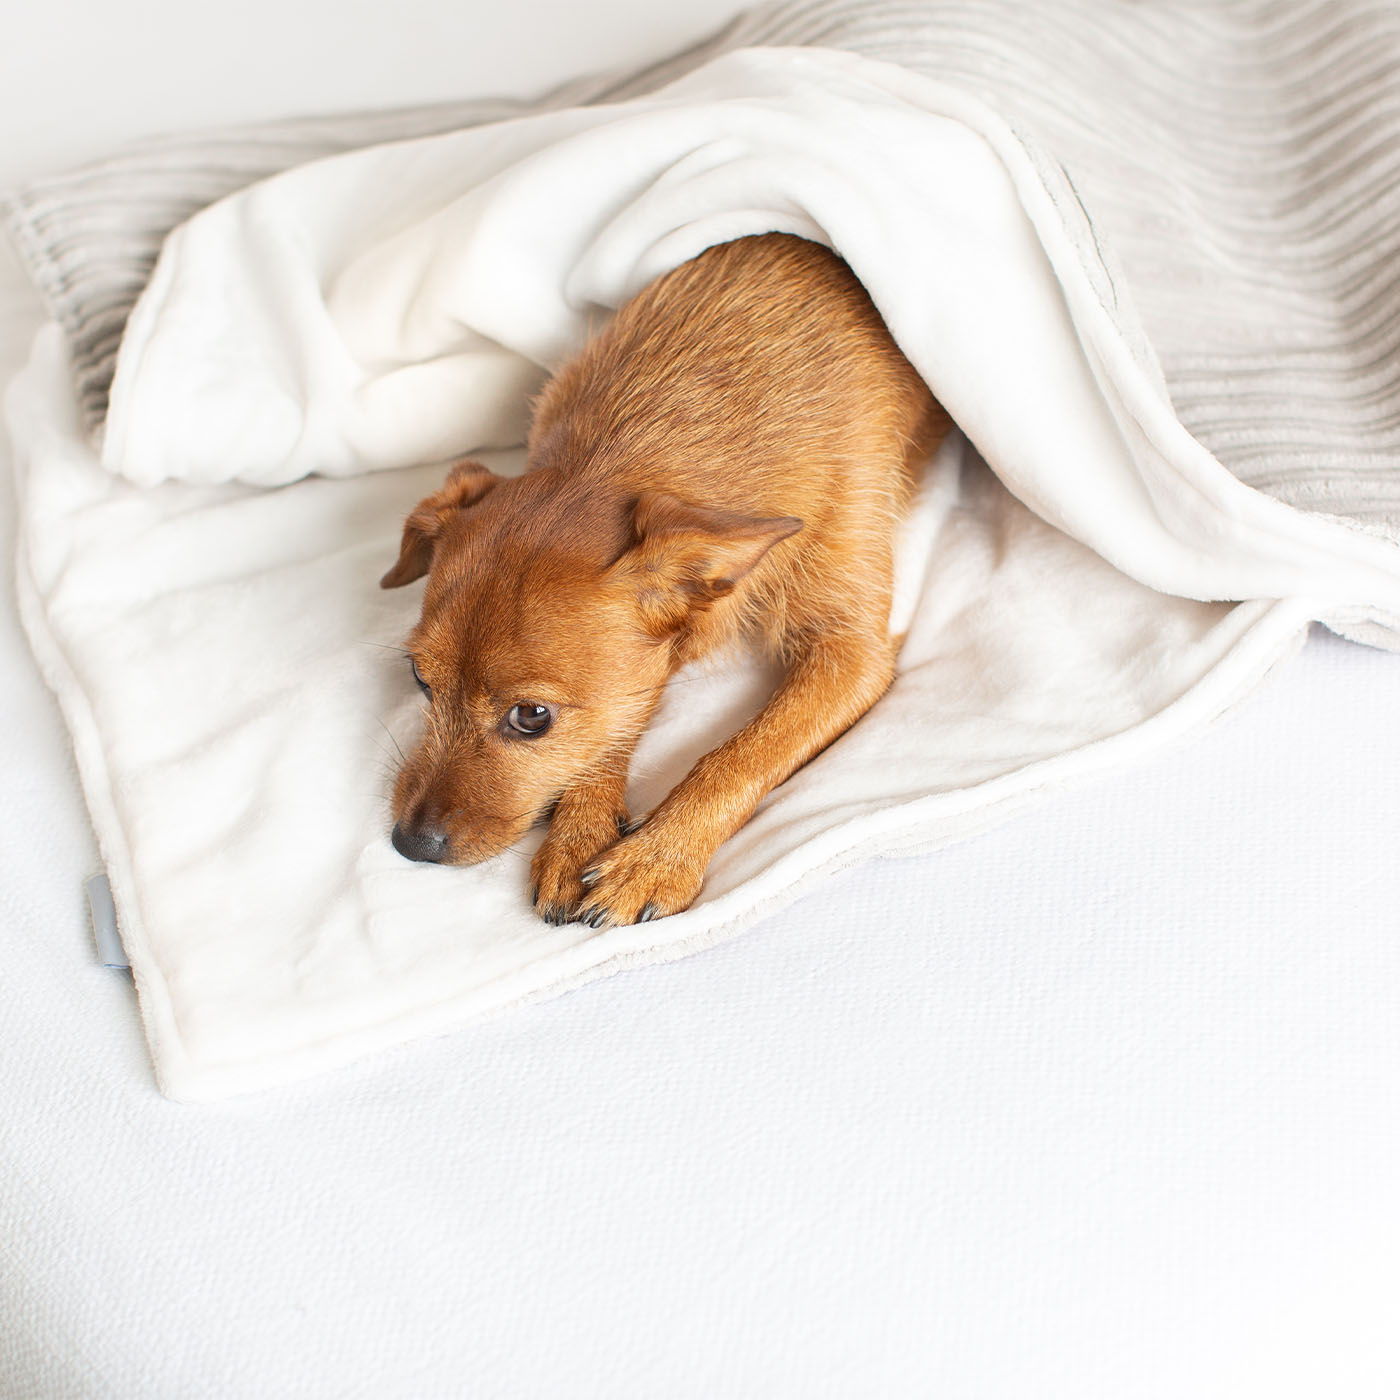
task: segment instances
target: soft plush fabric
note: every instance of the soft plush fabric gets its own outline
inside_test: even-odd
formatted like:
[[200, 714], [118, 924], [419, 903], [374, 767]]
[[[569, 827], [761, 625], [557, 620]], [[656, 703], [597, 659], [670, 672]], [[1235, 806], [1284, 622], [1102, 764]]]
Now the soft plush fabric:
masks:
[[[1177, 244], [1155, 201], [1162, 169], [1126, 172], [1073, 138], [1138, 97], [1126, 80], [1080, 92], [1085, 112], [1047, 115], [1034, 140], [948, 74], [931, 7], [909, 17], [901, 66], [816, 49], [724, 53], [654, 95], [372, 149], [297, 168], [198, 217], [172, 239], [125, 333], [101, 466], [84, 442], [56, 332], [45, 337], [11, 412], [27, 466], [21, 587], [32, 637], [72, 724], [163, 1087], [179, 1097], [209, 1097], [276, 1082], [510, 1001], [715, 942], [857, 854], [946, 843], [1050, 786], [1137, 756], [1215, 716], [1290, 652], [1310, 617], [1381, 638], [1400, 615], [1400, 553], [1385, 535], [1393, 477], [1365, 455], [1366, 414], [1337, 442], [1359, 462], [1267, 481], [1277, 498], [1325, 497], [1329, 514], [1303, 512], [1243, 484], [1183, 428], [1158, 366], [1179, 384], [1188, 318], [1168, 312], [1162, 286], [1117, 269], [1114, 248], [1140, 266], [1149, 232], [1185, 262], [1210, 245]], [[709, 242], [779, 227], [832, 242], [860, 273], [901, 344], [966, 431], [929, 470], [901, 563], [910, 634], [894, 689], [849, 735], [782, 788], [717, 859], [699, 903], [686, 914], [633, 930], [551, 929], [529, 912], [522, 852], [467, 871], [407, 866], [385, 840], [388, 740], [413, 732], [415, 702], [391, 648], [411, 620], [415, 600], [374, 588], [403, 512], [441, 471], [411, 464], [519, 438], [525, 395], [608, 307]], [[762, 696], [765, 676], [739, 668], [678, 682], [640, 756], [634, 805], [641, 810]], [[1259, 445], [1293, 363], [1256, 346], [1263, 384], [1239, 344], [1224, 437]], [[1228, 22], [1252, 39], [1281, 98], [1303, 60], [1267, 11], [1239, 11]], [[1171, 267], [1173, 296], [1208, 305], [1216, 284]], [[1087, 174], [1118, 185], [1105, 231]], [[1277, 229], [1239, 251], [1277, 257]], [[768, 16], [777, 25], [830, 13], [805, 7]], [[1237, 158], [1238, 132], [1220, 123], [1212, 138]], [[1234, 189], [1219, 189], [1214, 210], [1230, 226]], [[1360, 247], [1332, 258], [1354, 284]], [[1332, 380], [1318, 363], [1307, 388], [1324, 397]]]

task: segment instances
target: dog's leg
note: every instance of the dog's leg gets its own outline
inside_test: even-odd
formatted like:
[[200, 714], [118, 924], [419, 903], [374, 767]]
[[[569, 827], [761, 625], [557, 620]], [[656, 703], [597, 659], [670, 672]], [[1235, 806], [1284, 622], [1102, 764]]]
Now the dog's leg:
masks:
[[586, 892], [578, 879], [580, 872], [628, 829], [625, 794], [631, 746], [612, 755], [605, 770], [567, 789], [556, 802], [547, 836], [531, 862], [534, 906], [542, 918], [555, 925], [573, 921]]
[[764, 796], [848, 729], [885, 692], [893, 676], [895, 647], [881, 627], [831, 633], [801, 651], [769, 704], [741, 731], [702, 758], [636, 832], [619, 840], [585, 871], [581, 881], [588, 889], [578, 919], [593, 926], [629, 924], [679, 912], [695, 899], [714, 851], [746, 822]]

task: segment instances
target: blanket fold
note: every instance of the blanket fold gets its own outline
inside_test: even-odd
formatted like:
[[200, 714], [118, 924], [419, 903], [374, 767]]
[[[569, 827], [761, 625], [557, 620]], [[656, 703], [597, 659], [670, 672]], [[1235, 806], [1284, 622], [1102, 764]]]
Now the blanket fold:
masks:
[[[1400, 501], [1392, 440], [1400, 399], [1374, 300], [1400, 295], [1384, 267], [1398, 236], [1385, 177], [1400, 146], [1374, 96], [1400, 59], [1400, 23], [1364, 5], [1091, 7], [1073, 0], [1037, 7], [922, 5], [793, 4], [752, 14], [710, 45], [632, 82], [595, 83], [589, 100], [450, 130], [418, 113], [388, 143], [342, 147], [216, 202], [174, 231], [124, 328], [100, 463], [84, 440], [59, 343], [46, 336], [10, 411], [25, 470], [21, 589], [36, 649], [73, 725], [163, 1087], [194, 1099], [258, 1087], [642, 960], [695, 951], [795, 896], [809, 879], [871, 851], [931, 847], [976, 830], [1035, 794], [1175, 739], [1236, 702], [1287, 656], [1311, 619], [1400, 645]], [[894, 689], [848, 735], [776, 792], [720, 855], [694, 909], [636, 930], [553, 929], [524, 900], [525, 852], [462, 871], [407, 865], [387, 845], [385, 733], [408, 736], [417, 720], [411, 682], [392, 656], [416, 602], [375, 588], [404, 512], [456, 453], [518, 444], [529, 394], [595, 323], [649, 280], [717, 241], [775, 228], [828, 242], [853, 265], [907, 354], [963, 429], [929, 468], [903, 537], [898, 626], [909, 631]], [[645, 811], [694, 758], [758, 705], [772, 674], [740, 663], [676, 685], [639, 754], [631, 805]], [[112, 365], [79, 342], [77, 369], [89, 406]]]

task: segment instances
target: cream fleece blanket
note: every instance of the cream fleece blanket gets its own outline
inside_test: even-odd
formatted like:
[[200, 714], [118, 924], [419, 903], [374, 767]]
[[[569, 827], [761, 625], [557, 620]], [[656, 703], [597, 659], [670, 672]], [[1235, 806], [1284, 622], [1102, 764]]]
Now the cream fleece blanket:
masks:
[[[557, 991], [639, 960], [676, 956], [736, 932], [825, 872], [868, 853], [937, 845], [979, 828], [1040, 790], [1140, 754], [1201, 724], [1254, 686], [1316, 616], [1353, 628], [1392, 628], [1400, 610], [1400, 551], [1385, 537], [1246, 488], [1181, 427], [1123, 285], [1065, 175], [983, 103], [917, 72], [839, 52], [779, 49], [724, 55], [652, 96], [354, 152], [298, 168], [208, 209], [171, 238], [122, 344], [101, 464], [83, 441], [57, 333], [44, 337], [10, 412], [26, 470], [22, 589], [30, 633], [72, 723], [162, 1086], [175, 1097], [207, 1098], [272, 1084], [518, 999]], [[931, 465], [905, 537], [899, 625], [910, 629], [895, 687], [854, 730], [780, 789], [716, 859], [700, 901], [687, 913], [633, 929], [550, 928], [529, 911], [525, 851], [467, 870], [408, 865], [387, 844], [389, 738], [411, 736], [417, 711], [410, 680], [391, 650], [413, 619], [417, 598], [376, 589], [405, 510], [441, 473], [421, 462], [519, 439], [525, 396], [607, 311], [654, 276], [718, 240], [777, 227], [830, 242], [864, 279], [899, 342], [965, 431]], [[761, 698], [767, 676], [742, 666], [679, 680], [639, 753], [633, 808], [642, 811]]]

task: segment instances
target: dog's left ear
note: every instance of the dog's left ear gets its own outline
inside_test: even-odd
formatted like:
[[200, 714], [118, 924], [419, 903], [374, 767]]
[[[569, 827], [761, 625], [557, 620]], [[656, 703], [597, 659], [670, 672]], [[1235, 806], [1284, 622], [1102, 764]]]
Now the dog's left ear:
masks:
[[693, 609], [706, 607], [730, 593], [738, 581], [752, 571], [772, 547], [804, 527], [798, 517], [756, 517], [689, 503], [668, 493], [644, 492], [634, 506], [633, 523], [636, 541], [614, 568], [635, 582], [641, 602], [659, 631], [678, 626]]
[[436, 541], [455, 512], [475, 504], [502, 479], [475, 460], [466, 460], [452, 467], [442, 488], [419, 503], [406, 519], [403, 529], [399, 561], [380, 579], [380, 587], [389, 589], [413, 582], [427, 573]]

